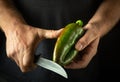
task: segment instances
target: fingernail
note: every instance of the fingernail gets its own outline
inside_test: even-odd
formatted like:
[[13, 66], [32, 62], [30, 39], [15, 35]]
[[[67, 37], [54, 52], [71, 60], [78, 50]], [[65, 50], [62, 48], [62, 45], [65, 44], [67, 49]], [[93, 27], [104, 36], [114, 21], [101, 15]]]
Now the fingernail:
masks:
[[82, 50], [83, 46], [81, 43], [77, 43], [75, 47], [78, 51]]

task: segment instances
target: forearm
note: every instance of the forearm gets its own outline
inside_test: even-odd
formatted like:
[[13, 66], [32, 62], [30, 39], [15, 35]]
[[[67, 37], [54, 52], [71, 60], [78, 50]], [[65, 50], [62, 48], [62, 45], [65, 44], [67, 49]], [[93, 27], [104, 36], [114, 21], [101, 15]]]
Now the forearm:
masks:
[[19, 13], [14, 6], [12, 2], [12, 0], [0, 0], [0, 28], [6, 33], [9, 31], [14, 30], [16, 26], [17, 29], [17, 27], [21, 22], [21, 24], [25, 23], [24, 19], [22, 17]]
[[120, 19], [120, 0], [105, 0], [100, 6], [93, 17], [92, 16], [91, 20], [87, 23], [92, 25], [95, 26], [95, 29], [96, 27], [101, 38], [103, 36], [111, 30], [114, 26]]

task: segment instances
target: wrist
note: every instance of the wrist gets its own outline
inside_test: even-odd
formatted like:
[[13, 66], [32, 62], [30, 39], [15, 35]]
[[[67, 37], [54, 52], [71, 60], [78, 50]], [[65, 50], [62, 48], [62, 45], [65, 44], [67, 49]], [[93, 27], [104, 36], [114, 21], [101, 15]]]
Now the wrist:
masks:
[[[4, 23], [1, 27], [2, 30], [5, 33], [6, 36], [8, 36], [9, 34], [11, 34], [17, 31], [17, 30], [22, 31], [22, 30], [26, 24], [22, 22], [16, 20], [11, 20], [9, 23]], [[21, 29], [21, 30], [20, 30]]]
[[20, 26], [21, 24], [25, 24], [25, 23], [24, 19], [14, 6], [15, 5], [11, 2], [13, 1], [7, 1], [3, 0], [2, 2], [1, 0], [0, 7], [0, 29], [2, 29], [2, 31], [6, 33], [6, 32], [10, 31], [14, 31], [15, 28]]

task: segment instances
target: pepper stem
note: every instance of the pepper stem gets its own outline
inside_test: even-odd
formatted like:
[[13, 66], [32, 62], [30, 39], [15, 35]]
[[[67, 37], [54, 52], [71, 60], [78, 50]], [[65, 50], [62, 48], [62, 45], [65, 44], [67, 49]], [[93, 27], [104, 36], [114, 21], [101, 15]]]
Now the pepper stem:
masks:
[[81, 26], [82, 27], [83, 26], [83, 22], [81, 20], [77, 20], [76, 23], [77, 24]]

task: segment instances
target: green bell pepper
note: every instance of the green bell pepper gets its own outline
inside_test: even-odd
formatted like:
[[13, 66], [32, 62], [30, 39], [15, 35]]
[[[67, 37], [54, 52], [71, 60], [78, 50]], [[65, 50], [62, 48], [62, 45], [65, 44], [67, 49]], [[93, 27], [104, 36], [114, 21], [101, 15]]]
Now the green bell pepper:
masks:
[[71, 23], [65, 26], [65, 27], [58, 38], [55, 45], [53, 55], [53, 61], [63, 66], [69, 64], [75, 57], [78, 53], [79, 51], [78, 52], [75, 48], [75, 44], [77, 40], [81, 37], [82, 37], [82, 36], [84, 33], [85, 32], [83, 28], [82, 29], [83, 22], [81, 20], [77, 20], [79, 21], [76, 21], [76, 23]]

